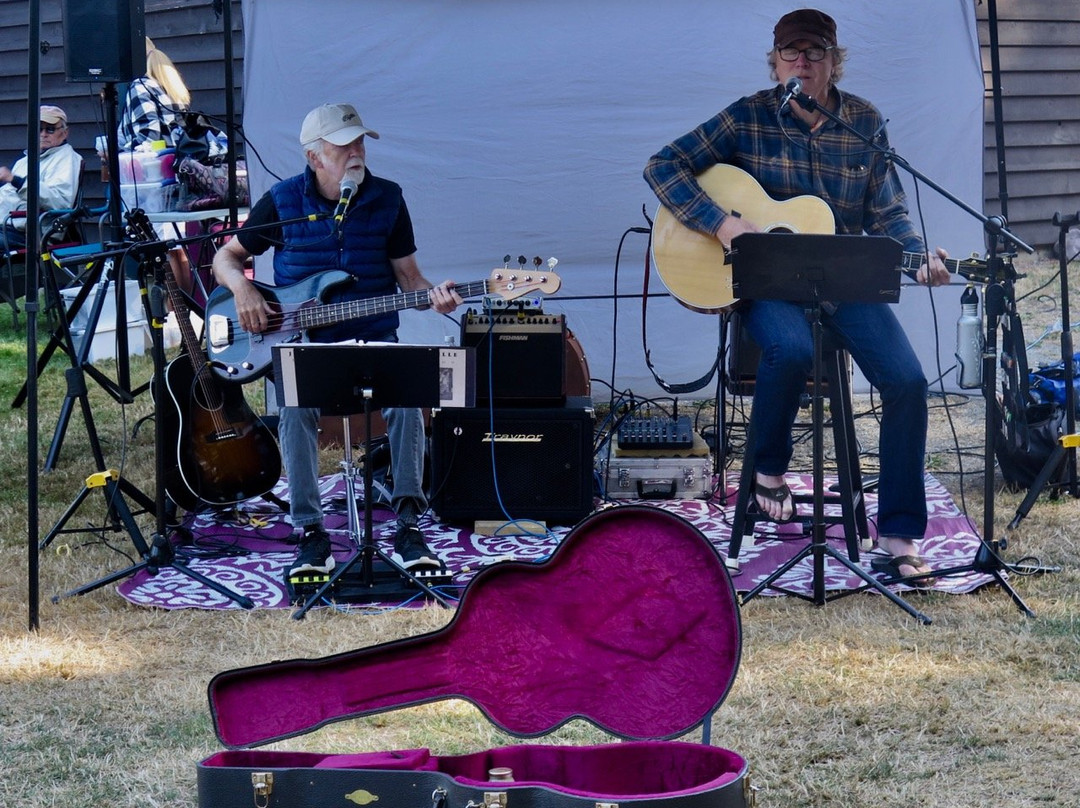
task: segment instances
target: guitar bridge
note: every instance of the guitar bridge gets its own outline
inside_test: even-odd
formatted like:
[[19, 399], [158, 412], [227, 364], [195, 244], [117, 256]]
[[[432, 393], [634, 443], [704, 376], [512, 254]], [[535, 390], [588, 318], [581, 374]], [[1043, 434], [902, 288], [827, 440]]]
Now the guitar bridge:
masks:
[[240, 435], [235, 429], [231, 428], [230, 429], [213, 433], [209, 437], [209, 443], [215, 443], [235, 439], [240, 437]]
[[209, 319], [208, 324], [207, 339], [209, 347], [213, 350], [219, 351], [227, 347], [231, 344], [232, 332], [228, 318], [220, 315], [212, 315]]

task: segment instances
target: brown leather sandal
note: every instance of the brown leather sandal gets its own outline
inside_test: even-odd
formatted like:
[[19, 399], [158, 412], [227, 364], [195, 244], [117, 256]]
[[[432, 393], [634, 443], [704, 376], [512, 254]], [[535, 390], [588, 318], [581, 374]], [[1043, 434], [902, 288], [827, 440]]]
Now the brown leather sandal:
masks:
[[[796, 508], [793, 495], [789, 486], [785, 482], [776, 487], [769, 487], [755, 480], [753, 492], [756, 507], [767, 520], [777, 523], [789, 523], [797, 520]], [[774, 519], [768, 516], [761, 503], [765, 501], [771, 501], [781, 503], [783, 511], [787, 510], [786, 504], [790, 503], [791, 515], [785, 518]]]
[[871, 566], [874, 571], [888, 575], [892, 580], [888, 582], [904, 583], [917, 588], [929, 588], [934, 586], [934, 579], [926, 577], [916, 577], [927, 573], [921, 573], [911, 576], [903, 576], [900, 571], [900, 566], [909, 566], [917, 569], [930, 566], [922, 557], [914, 555], [903, 555], [899, 556], [877, 557], [871, 559]]

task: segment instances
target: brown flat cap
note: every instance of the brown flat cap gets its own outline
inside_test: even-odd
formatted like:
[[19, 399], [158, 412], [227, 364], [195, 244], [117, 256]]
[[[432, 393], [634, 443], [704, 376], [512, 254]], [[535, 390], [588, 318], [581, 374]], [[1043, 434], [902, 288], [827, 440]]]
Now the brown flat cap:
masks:
[[836, 45], [836, 23], [829, 15], [815, 9], [801, 9], [789, 13], [780, 18], [774, 29], [774, 47], [780, 48], [785, 47], [798, 40], [806, 40], [827, 47]]

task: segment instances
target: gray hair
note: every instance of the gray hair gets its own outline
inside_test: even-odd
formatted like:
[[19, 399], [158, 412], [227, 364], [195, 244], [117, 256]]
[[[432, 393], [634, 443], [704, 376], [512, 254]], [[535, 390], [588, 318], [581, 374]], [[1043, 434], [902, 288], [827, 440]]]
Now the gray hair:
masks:
[[304, 157], [307, 164], [314, 170], [314, 166], [312, 164], [311, 155], [315, 154], [321, 157], [325, 151], [325, 141], [320, 138], [302, 146]]

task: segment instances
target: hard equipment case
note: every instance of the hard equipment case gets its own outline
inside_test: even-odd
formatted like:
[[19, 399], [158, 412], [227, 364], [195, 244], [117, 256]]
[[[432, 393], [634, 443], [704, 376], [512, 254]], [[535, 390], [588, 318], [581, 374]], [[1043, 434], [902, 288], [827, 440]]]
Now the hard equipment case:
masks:
[[[199, 808], [337, 808], [378, 802], [378, 808], [664, 808], [745, 808], [753, 803], [746, 760], [733, 751], [707, 744], [670, 741], [711, 720], [733, 683], [742, 649], [737, 597], [720, 556], [701, 532], [678, 516], [647, 505], [623, 505], [599, 511], [576, 525], [545, 563], [505, 561], [480, 571], [467, 587], [452, 622], [438, 631], [318, 659], [298, 659], [221, 672], [208, 685], [210, 709], [218, 739], [227, 747], [197, 764]], [[469, 699], [499, 728], [520, 738], [541, 736], [574, 718], [582, 718], [627, 742], [596, 746], [517, 745], [442, 757], [423, 749], [336, 754], [251, 750], [255, 746], [299, 735], [332, 722], [447, 698]]]
[[596, 468], [605, 483], [604, 495], [610, 500], [635, 499], [705, 499], [711, 495], [713, 486], [712, 478], [713, 464], [710, 457], [614, 457], [596, 461]]

